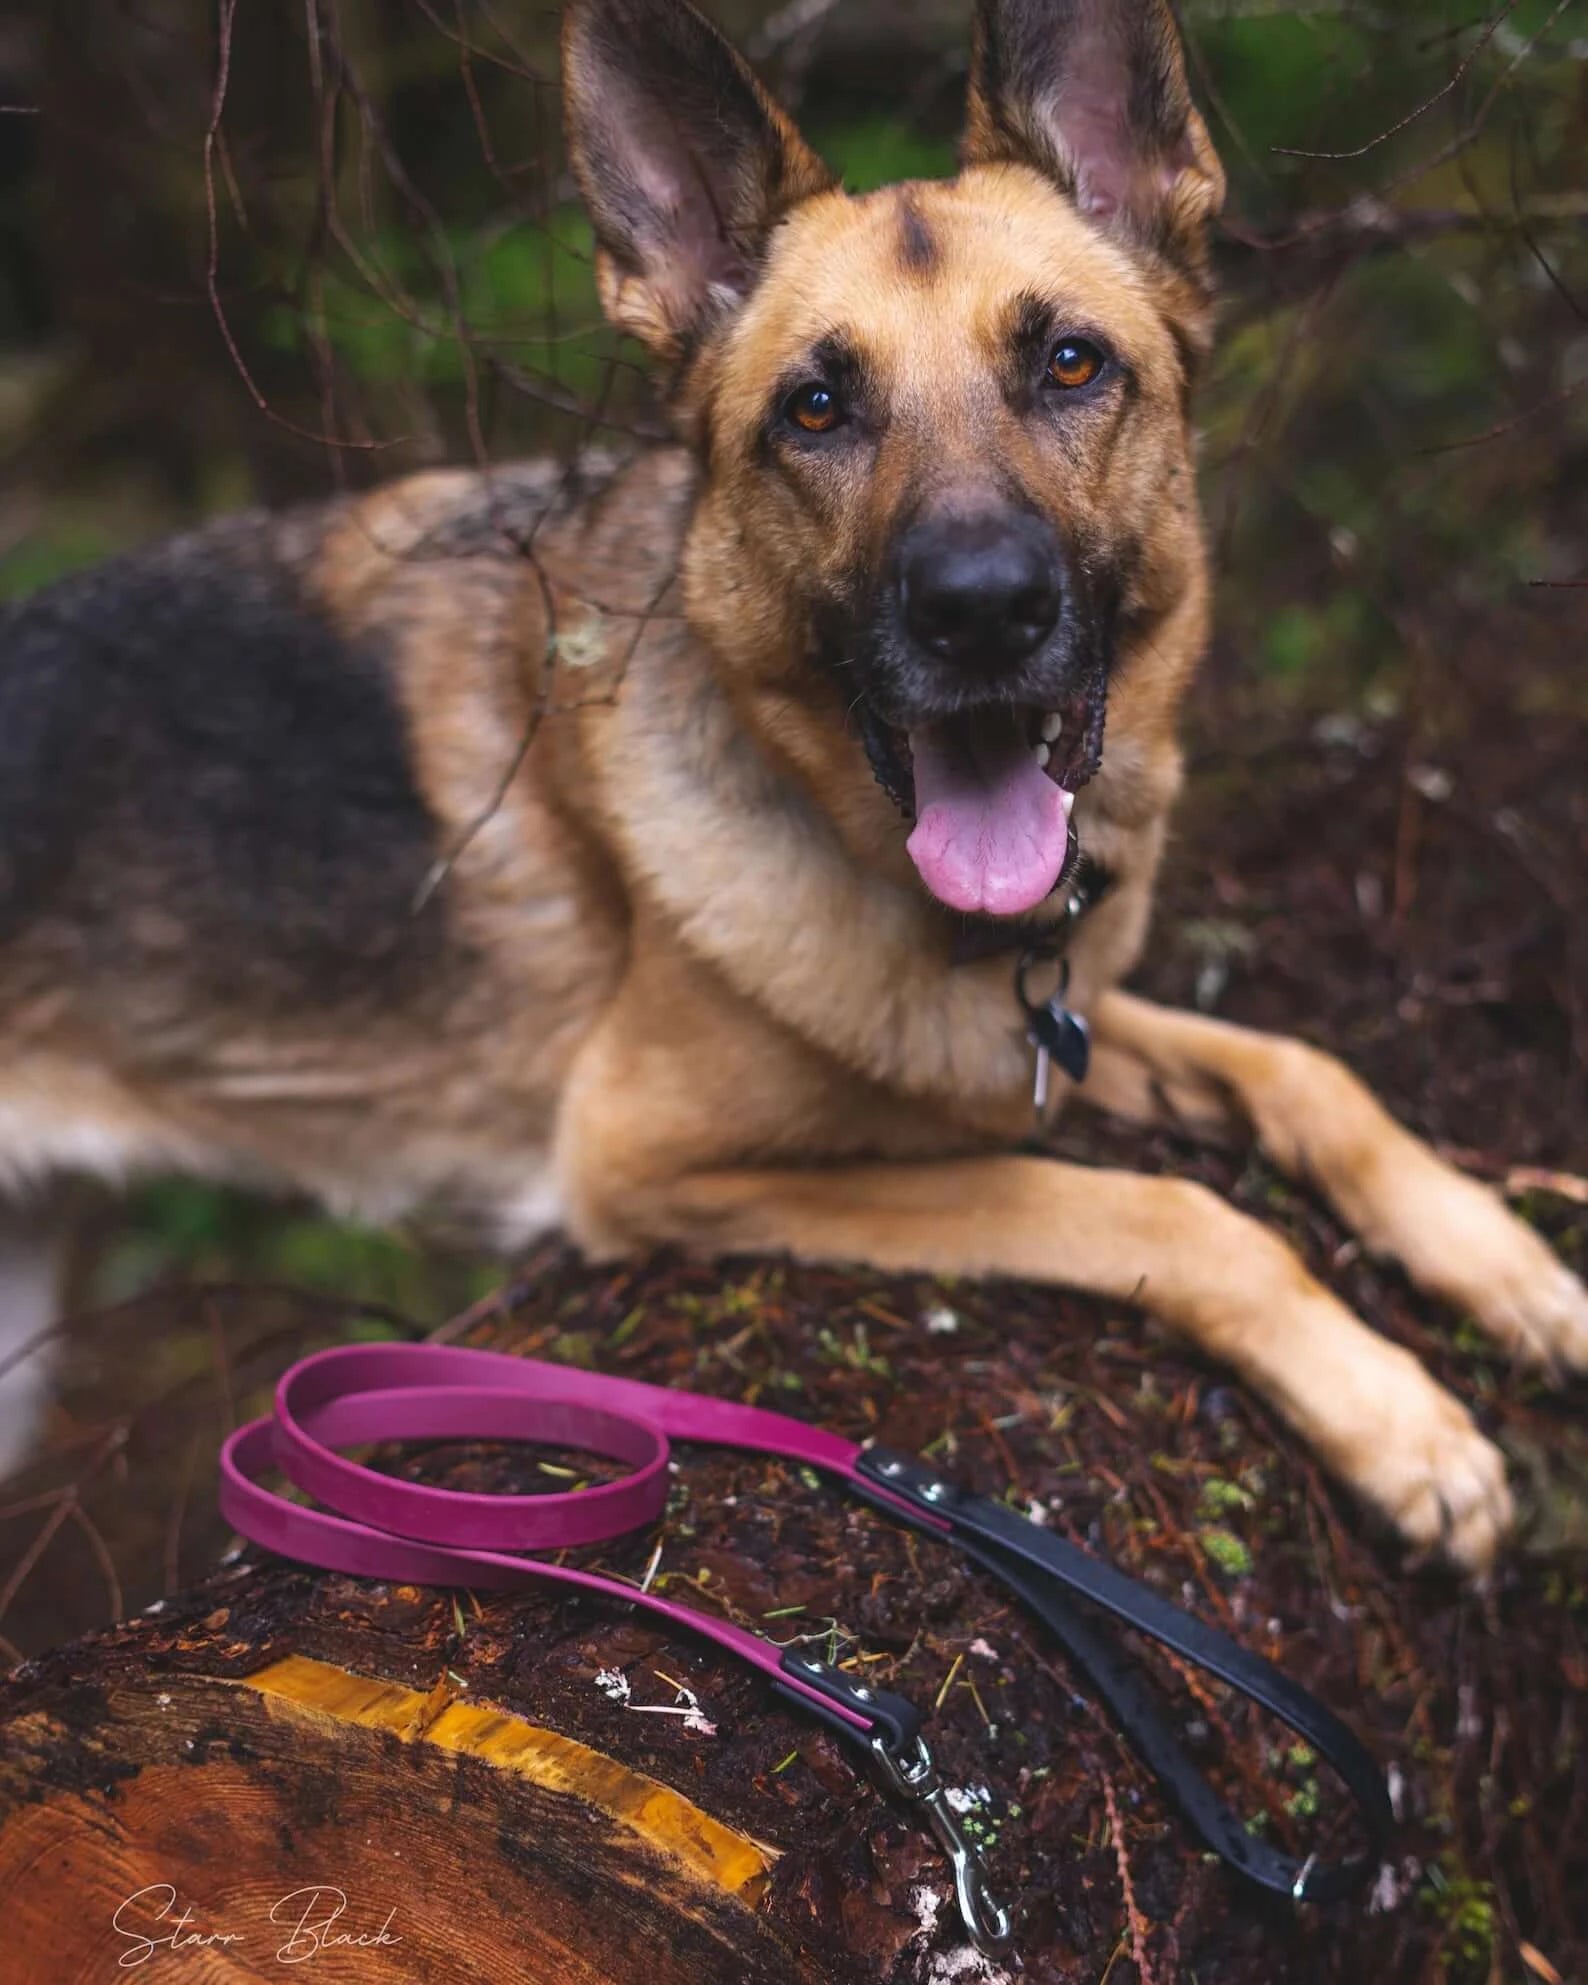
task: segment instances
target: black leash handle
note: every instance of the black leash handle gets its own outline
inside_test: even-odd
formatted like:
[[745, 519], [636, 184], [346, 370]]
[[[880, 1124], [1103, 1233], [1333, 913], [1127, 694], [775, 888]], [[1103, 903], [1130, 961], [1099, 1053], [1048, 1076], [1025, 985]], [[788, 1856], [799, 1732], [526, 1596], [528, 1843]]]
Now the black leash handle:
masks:
[[[921, 1460], [873, 1447], [858, 1462], [858, 1472], [882, 1489], [875, 1506], [898, 1516], [900, 1499], [922, 1513], [922, 1529], [941, 1538], [944, 1521], [952, 1527], [949, 1541], [991, 1573], [1050, 1629], [1098, 1689], [1134, 1747], [1207, 1846], [1248, 1881], [1299, 1900], [1327, 1902], [1353, 1893], [1375, 1873], [1394, 1822], [1384, 1778], [1358, 1739], [1327, 1707], [1260, 1657], [1114, 1568], [991, 1499], [964, 1492]], [[1339, 1863], [1300, 1862], [1249, 1831], [1189, 1758], [1154, 1692], [1137, 1669], [1072, 1603], [1072, 1595], [1093, 1603], [1239, 1691], [1293, 1729], [1339, 1776], [1358, 1807], [1370, 1840], [1365, 1851]]]

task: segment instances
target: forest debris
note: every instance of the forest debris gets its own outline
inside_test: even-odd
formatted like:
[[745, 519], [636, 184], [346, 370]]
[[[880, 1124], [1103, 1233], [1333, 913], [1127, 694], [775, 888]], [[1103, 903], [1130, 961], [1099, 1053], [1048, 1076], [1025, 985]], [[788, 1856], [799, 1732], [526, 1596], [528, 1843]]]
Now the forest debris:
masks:
[[1519, 1944], [1519, 1955], [1530, 1972], [1543, 1981], [1545, 1985], [1565, 1985], [1562, 1974], [1534, 1945], [1524, 1940]]
[[1157, 1985], [1147, 1944], [1148, 1926], [1138, 1905], [1131, 1864], [1125, 1840], [1116, 1791], [1111, 1775], [1104, 1771], [1102, 1781], [1113, 1847], [1121, 1883], [1131, 1944], [1132, 1958], [1137, 1970], [1139, 1985]]
[[1546, 1192], [1581, 1206], [1588, 1206], [1588, 1178], [1558, 1170], [1534, 1167], [1514, 1167], [1506, 1172], [1503, 1182], [1503, 1190], [1508, 1197], [1519, 1197], [1531, 1192]]

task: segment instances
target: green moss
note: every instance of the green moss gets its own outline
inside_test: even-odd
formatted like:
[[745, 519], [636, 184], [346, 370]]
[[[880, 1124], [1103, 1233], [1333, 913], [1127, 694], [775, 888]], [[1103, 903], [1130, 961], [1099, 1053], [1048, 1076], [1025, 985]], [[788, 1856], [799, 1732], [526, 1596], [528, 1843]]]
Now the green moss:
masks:
[[1430, 1865], [1418, 1894], [1419, 1905], [1437, 1915], [1462, 1966], [1462, 1975], [1475, 1979], [1488, 1977], [1496, 1931], [1496, 1911], [1493, 1884], [1475, 1879], [1447, 1859]]
[[1209, 1559], [1225, 1574], [1234, 1577], [1246, 1577], [1253, 1571], [1253, 1560], [1249, 1547], [1228, 1528], [1214, 1525], [1200, 1529], [1197, 1535]]
[[1249, 1491], [1236, 1482], [1214, 1476], [1203, 1483], [1199, 1500], [1199, 1513], [1205, 1518], [1215, 1522], [1238, 1512], [1255, 1508], [1256, 1499]]

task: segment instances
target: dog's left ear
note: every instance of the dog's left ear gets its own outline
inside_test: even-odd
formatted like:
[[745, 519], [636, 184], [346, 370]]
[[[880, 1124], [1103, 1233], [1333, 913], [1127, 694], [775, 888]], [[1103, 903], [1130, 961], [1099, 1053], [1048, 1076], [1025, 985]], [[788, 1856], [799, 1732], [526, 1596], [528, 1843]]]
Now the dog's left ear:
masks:
[[771, 228], [794, 204], [833, 185], [833, 178], [727, 41], [684, 0], [569, 0], [563, 36], [564, 97], [573, 168], [596, 231], [600, 293], [607, 316], [666, 360], [682, 359], [713, 322], [738, 305], [752, 286]]
[[1033, 166], [1060, 184], [1089, 218], [1129, 232], [1200, 272], [1205, 262], [1205, 226], [1223, 202], [1225, 179], [1205, 126], [1191, 99], [1180, 38], [1166, 0], [978, 0], [964, 158], [969, 165], [1011, 160]]

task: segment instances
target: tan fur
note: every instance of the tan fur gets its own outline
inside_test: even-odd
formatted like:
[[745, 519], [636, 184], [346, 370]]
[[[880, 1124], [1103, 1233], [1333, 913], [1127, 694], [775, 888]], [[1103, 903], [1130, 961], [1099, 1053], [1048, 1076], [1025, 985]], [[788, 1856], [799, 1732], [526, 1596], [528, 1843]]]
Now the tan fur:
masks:
[[[1185, 355], [1206, 340], [1205, 304], [1194, 276], [1084, 217], [1044, 173], [979, 137], [959, 178], [853, 199], [828, 189], [797, 200], [769, 235], [748, 299], [709, 322], [676, 378], [673, 410], [690, 445], [640, 456], [593, 498], [547, 516], [533, 542], [446, 550], [455, 523], [492, 516], [493, 486], [467, 474], [424, 477], [335, 511], [305, 569], [323, 608], [347, 634], [389, 644], [423, 794], [456, 856], [439, 882], [460, 939], [430, 1002], [377, 1004], [360, 1023], [203, 1015], [158, 1067], [57, 1007], [27, 1028], [9, 1001], [0, 1122], [71, 1056], [91, 1069], [79, 1116], [132, 1163], [177, 1159], [310, 1187], [365, 1212], [467, 1211], [510, 1242], [559, 1216], [587, 1250], [781, 1248], [905, 1269], [1021, 1275], [1141, 1302], [1261, 1389], [1344, 1478], [1413, 1540], [1474, 1567], [1488, 1561], [1511, 1514], [1500, 1456], [1410, 1356], [1369, 1333], [1273, 1238], [1199, 1187], [1006, 1155], [1029, 1130], [1031, 1060], [1005, 959], [955, 966], [952, 919], [926, 898], [905, 854], [903, 829], [847, 729], [844, 687], [812, 663], [802, 629], [832, 574], [877, 567], [907, 499], [1011, 475], [1066, 533], [1138, 540], [1100, 772], [1078, 797], [1081, 843], [1115, 880], [1073, 946], [1073, 998], [1097, 1028], [1093, 1102], [1212, 1134], [1249, 1124], [1279, 1165], [1316, 1182], [1357, 1231], [1520, 1353], [1563, 1365], [1588, 1365], [1588, 1297], [1525, 1227], [1396, 1126], [1341, 1067], [1306, 1047], [1155, 1010], [1114, 990], [1141, 955], [1169, 812], [1181, 779], [1177, 716], [1206, 638], [1207, 589], [1186, 413]], [[1009, 309], [1037, 272], [1079, 324], [1104, 327], [1138, 382], [1041, 446], [997, 385]], [[769, 392], [812, 342], [841, 325], [886, 394], [891, 419], [869, 451], [771, 475], [758, 448]], [[676, 362], [688, 312], [677, 290], [605, 249], [608, 310]], [[1193, 229], [1218, 194], [1200, 122], [1195, 169], [1172, 183], [1175, 230]], [[527, 725], [534, 746], [493, 809]]]

